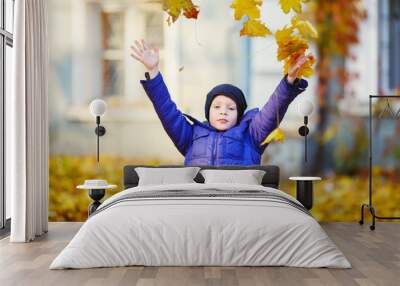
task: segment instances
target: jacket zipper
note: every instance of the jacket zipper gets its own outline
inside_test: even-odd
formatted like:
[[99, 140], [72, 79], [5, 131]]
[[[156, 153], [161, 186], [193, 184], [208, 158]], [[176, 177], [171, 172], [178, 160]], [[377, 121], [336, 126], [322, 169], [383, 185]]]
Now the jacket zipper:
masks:
[[215, 150], [214, 155], [213, 165], [216, 165], [214, 164], [219, 162], [217, 161], [219, 153], [218, 152], [220, 133], [217, 133], [216, 146]]

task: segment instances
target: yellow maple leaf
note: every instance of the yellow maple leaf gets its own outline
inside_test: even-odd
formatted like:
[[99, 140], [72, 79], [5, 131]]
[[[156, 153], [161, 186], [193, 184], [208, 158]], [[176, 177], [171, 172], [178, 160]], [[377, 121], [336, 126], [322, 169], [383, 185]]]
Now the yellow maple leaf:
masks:
[[268, 144], [273, 141], [276, 141], [281, 143], [284, 141], [285, 137], [285, 136], [282, 130], [278, 127], [269, 134], [261, 144], [261, 146], [267, 144]]
[[292, 8], [296, 13], [301, 13], [301, 2], [305, 3], [306, 2], [309, 0], [279, 0], [281, 7], [284, 13], [289, 13]]
[[308, 37], [314, 38], [318, 38], [318, 33], [317, 31], [309, 21], [305, 20], [301, 20], [296, 16], [291, 19], [292, 28], [297, 28], [297, 29], [302, 36], [307, 38]]
[[264, 36], [272, 34], [270, 30], [264, 24], [258, 20], [256, 20], [250, 19], [243, 24], [243, 27], [240, 32], [240, 36], [246, 35], [249, 36]]
[[258, 6], [262, 5], [263, 0], [235, 0], [231, 3], [230, 8], [234, 9], [234, 16], [235, 20], [239, 20], [245, 15], [249, 17], [249, 19], [256, 19], [260, 18], [260, 10]]
[[285, 27], [281, 29], [276, 31], [275, 34], [276, 41], [279, 43], [282, 42], [287, 41], [292, 38], [293, 28], [294, 27], [290, 27], [284, 26]]

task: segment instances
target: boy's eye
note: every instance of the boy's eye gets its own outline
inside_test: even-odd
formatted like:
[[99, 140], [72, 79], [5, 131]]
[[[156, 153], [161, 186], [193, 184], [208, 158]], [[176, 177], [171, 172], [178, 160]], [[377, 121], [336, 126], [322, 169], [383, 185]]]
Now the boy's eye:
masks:
[[214, 108], [220, 108], [220, 106], [216, 105], [218, 106], [214, 106]]
[[236, 110], [236, 108], [232, 107], [228, 108], [232, 111]]

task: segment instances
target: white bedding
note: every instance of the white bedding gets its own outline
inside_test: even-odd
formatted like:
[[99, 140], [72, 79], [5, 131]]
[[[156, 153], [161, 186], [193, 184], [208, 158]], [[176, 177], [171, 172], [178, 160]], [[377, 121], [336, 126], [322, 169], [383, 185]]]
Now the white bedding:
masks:
[[117, 199], [136, 192], [154, 191], [185, 190], [204, 192], [208, 190], [228, 191], [259, 190], [286, 197], [298, 203], [294, 198], [276, 189], [253, 185], [223, 184], [193, 184], [183, 184], [148, 186], [142, 186], [128, 189], [109, 198], [100, 206], [99, 210], [104, 209], [88, 219], [71, 241], [50, 265], [50, 269], [103, 267], [135, 265], [156, 266], [192, 266], [196, 265], [233, 266], [280, 266], [350, 268], [350, 264], [344, 256], [313, 217], [295, 207], [281, 202], [259, 198], [229, 197], [186, 197], [158, 198], [127, 200], [112, 204]]

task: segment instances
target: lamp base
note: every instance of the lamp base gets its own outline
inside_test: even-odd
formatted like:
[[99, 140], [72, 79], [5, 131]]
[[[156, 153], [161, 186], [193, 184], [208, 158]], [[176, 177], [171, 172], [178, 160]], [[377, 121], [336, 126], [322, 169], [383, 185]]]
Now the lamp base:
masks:
[[100, 200], [104, 197], [105, 193], [105, 189], [90, 189], [89, 192], [89, 197], [94, 200], [93, 201], [89, 206], [88, 210], [88, 214], [89, 216], [94, 212], [97, 210], [97, 209], [101, 204]]
[[313, 204], [313, 181], [309, 180], [298, 180], [297, 183], [296, 199], [302, 203], [306, 209], [310, 210], [312, 208]]

